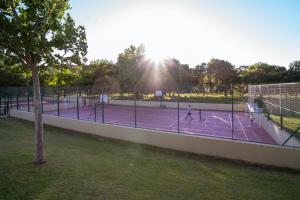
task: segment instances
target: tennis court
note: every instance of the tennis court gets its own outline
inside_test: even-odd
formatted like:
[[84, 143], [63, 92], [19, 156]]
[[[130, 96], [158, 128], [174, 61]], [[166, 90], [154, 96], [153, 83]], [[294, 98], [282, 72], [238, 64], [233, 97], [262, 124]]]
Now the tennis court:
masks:
[[251, 123], [249, 117], [249, 113], [243, 112], [219, 111], [215, 111], [192, 109], [191, 118], [186, 119], [187, 109], [182, 108], [180, 109], [139, 106], [133, 107], [135, 106], [121, 105], [99, 104], [95, 106], [81, 106], [77, 111], [77, 108], [60, 108], [59, 113], [57, 110], [44, 112], [44, 114], [76, 119], [83, 120], [93, 121], [101, 123], [106, 123], [133, 127], [166, 131], [188, 134], [225, 138], [263, 143], [272, 144], [277, 144], [262, 127], [260, 127], [259, 123]]
[[[188, 134], [231, 139], [284, 146], [300, 147], [299, 133], [299, 83], [291, 83], [289, 84], [259, 85], [252, 85], [243, 91], [238, 86], [232, 86], [233, 93], [228, 93], [227, 97], [222, 93], [210, 93], [224, 87], [208, 88], [204, 88], [201, 93], [193, 92], [188, 90], [176, 91], [148, 90], [150, 91], [130, 91], [123, 93], [114, 90], [104, 91], [91, 87], [46, 87], [42, 89], [42, 110], [44, 114], [100, 123], [112, 124], [130, 127], [166, 131], [178, 134]], [[33, 103], [32, 88], [7, 88], [2, 90], [2, 101], [0, 97], [1, 110], [5, 111], [7, 108], [30, 112], [33, 112]], [[186, 119], [189, 104], [191, 104], [192, 110], [191, 119]], [[250, 118], [251, 114], [255, 116], [254, 122], [252, 124]], [[211, 99], [211, 97], [218, 98], [222, 100]]]

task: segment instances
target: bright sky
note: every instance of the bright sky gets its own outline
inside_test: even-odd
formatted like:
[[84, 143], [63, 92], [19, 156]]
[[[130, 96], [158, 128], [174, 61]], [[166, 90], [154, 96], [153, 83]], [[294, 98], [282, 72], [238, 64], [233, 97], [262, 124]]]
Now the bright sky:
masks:
[[170, 57], [179, 59], [183, 63], [188, 64], [192, 67], [203, 62], [208, 62], [211, 58], [226, 59], [236, 66], [253, 64], [259, 61], [286, 66], [292, 61], [300, 59], [300, 0], [159, 0], [71, 0], [71, 14], [77, 25], [83, 25], [86, 29], [88, 44], [88, 59], [106, 59], [116, 61], [117, 55], [131, 44], [137, 45], [144, 43], [147, 55], [155, 60]]

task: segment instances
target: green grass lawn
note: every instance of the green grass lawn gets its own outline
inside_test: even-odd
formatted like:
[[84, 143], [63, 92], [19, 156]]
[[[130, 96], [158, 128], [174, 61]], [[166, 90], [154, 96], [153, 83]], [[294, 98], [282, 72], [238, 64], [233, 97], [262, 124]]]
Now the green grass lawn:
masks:
[[45, 142], [47, 158], [47, 163], [41, 166], [32, 165], [34, 147], [33, 124], [12, 119], [1, 118], [0, 123], [0, 199], [52, 199], [152, 199], [203, 199], [207, 200], [240, 199], [271, 200], [300, 199], [300, 173], [291, 171], [257, 167], [229, 161], [168, 150], [142, 145], [89, 136], [51, 127], [45, 127]]

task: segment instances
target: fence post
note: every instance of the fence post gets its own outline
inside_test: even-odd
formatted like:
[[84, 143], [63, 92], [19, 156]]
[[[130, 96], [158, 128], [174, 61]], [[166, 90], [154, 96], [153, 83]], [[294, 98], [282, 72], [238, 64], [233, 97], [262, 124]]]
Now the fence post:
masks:
[[6, 96], [3, 96], [3, 113], [5, 116], [6, 112]]
[[6, 112], [6, 107], [5, 98], [7, 97], [3, 96], [3, 113], [5, 116]]
[[10, 108], [11, 103], [11, 99], [10, 101], [11, 97], [12, 96], [8, 95], [7, 102], [8, 107]]
[[101, 94], [101, 99], [102, 113], [102, 123], [104, 123], [104, 104], [103, 97], [104, 93], [103, 95], [103, 88]]
[[232, 104], [231, 109], [232, 113], [231, 111], [231, 115], [232, 121], [231, 119], [232, 133], [232, 139], [234, 139], [233, 135], [234, 133], [234, 95], [233, 88], [233, 84], [231, 84], [231, 106]]
[[9, 103], [9, 99], [10, 97], [8, 95], [7, 100], [7, 104], [6, 102], [7, 106], [6, 104], [7, 109], [7, 113], [5, 114], [9, 115], [9, 110], [10, 112], [9, 108], [10, 110]]
[[284, 128], [283, 127], [283, 122], [282, 107], [282, 94], [281, 85], [279, 85], [280, 99], [280, 129]]
[[16, 109], [19, 110], [19, 88], [17, 88], [16, 101], [16, 105], [17, 103]]
[[96, 112], [96, 108], [97, 104], [95, 102], [94, 113], [94, 120], [96, 123], [96, 116], [97, 116]]
[[29, 92], [28, 91], [27, 100], [27, 104], [28, 108], [27, 106], [27, 111], [30, 112], [30, 98], [29, 100], [30, 96]]
[[5, 116], [6, 112], [6, 96], [3, 96], [3, 113]]
[[179, 91], [177, 93], [177, 121], [178, 119], [177, 127], [177, 131], [179, 134], [180, 130], [180, 109], [179, 111], [180, 107], [179, 106], [180, 102], [180, 98]]
[[134, 89], [134, 126], [136, 129], [137, 126], [137, 122], [136, 124], [137, 119], [136, 106], [136, 89]]
[[265, 105], [267, 110], [267, 119], [270, 120], [270, 116], [269, 103], [269, 84], [267, 84], [267, 105]]
[[77, 102], [76, 100], [77, 110], [77, 120], [79, 120], [79, 99], [78, 92], [78, 88], [77, 88], [76, 92]]
[[57, 86], [57, 115], [60, 116], [60, 106], [59, 103], [60, 105], [59, 98], [59, 86]]
[[12, 109], [13, 105], [13, 96], [11, 94], [9, 100], [10, 98], [10, 109]]

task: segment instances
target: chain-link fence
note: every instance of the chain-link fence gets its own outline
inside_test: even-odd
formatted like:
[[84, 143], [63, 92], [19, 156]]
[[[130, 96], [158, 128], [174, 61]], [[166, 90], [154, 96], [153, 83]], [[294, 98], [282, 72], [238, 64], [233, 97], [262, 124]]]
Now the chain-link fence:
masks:
[[[158, 88], [141, 88], [137, 87], [130, 91], [121, 91], [118, 89], [104, 89], [100, 86], [72, 87], [41, 87], [41, 100], [42, 112], [47, 115], [51, 115], [68, 118], [91, 121], [99, 123], [106, 123], [138, 128], [151, 129], [184, 134], [200, 135], [205, 136], [279, 145], [282, 145], [273, 138], [263, 127], [261, 118], [263, 112], [267, 116], [275, 121], [281, 123], [275, 118], [282, 116], [282, 127], [291, 127], [286, 125], [294, 124], [289, 130], [290, 133], [299, 121], [291, 122], [287, 116], [293, 117], [299, 120], [299, 116], [295, 114], [296, 102], [299, 97], [294, 94], [281, 92], [281, 105], [292, 105], [295, 107], [290, 107], [291, 111], [281, 108], [281, 112], [275, 105], [278, 101], [277, 93], [269, 95], [267, 103], [265, 103], [267, 93], [263, 92], [264, 87], [258, 86], [249, 86], [242, 84], [200, 84], [196, 87], [186, 87], [179, 89], [170, 90]], [[7, 114], [9, 109], [13, 109], [30, 112], [34, 112], [32, 88], [0, 88], [0, 106], [2, 114]], [[264, 103], [261, 107], [258, 96], [262, 98]], [[260, 110], [259, 107], [264, 108]]]
[[284, 84], [277, 84], [255, 85], [249, 86], [249, 103], [255, 103], [261, 107], [264, 115], [270, 120], [278, 124], [278, 125], [281, 128], [292, 134], [286, 138], [285, 144], [293, 137], [300, 139], [300, 83], [288, 83]]

